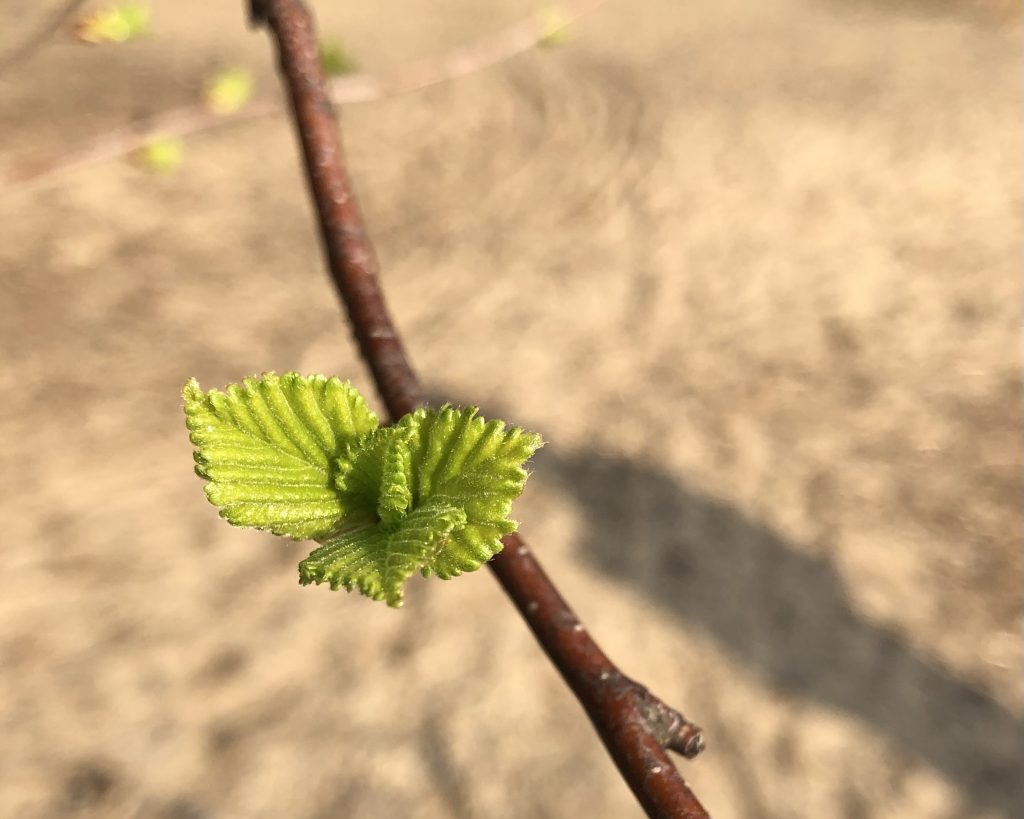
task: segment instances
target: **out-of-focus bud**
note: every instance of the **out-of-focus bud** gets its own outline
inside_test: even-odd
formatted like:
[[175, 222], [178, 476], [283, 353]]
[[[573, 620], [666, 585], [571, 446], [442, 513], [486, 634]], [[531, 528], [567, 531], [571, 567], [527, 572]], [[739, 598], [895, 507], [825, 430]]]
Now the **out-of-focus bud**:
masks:
[[167, 174], [177, 169], [182, 163], [184, 151], [183, 141], [177, 137], [159, 137], [153, 139], [135, 153], [134, 158], [137, 164], [147, 171], [158, 174]]
[[253, 78], [248, 70], [236, 67], [224, 70], [213, 76], [207, 83], [204, 95], [204, 101], [208, 110], [219, 115], [230, 115], [242, 109], [252, 96], [254, 85]]
[[107, 6], [80, 18], [75, 27], [75, 34], [78, 39], [91, 43], [122, 43], [136, 38], [146, 33], [149, 27], [150, 15], [148, 8], [140, 3], [131, 2], [113, 6]]

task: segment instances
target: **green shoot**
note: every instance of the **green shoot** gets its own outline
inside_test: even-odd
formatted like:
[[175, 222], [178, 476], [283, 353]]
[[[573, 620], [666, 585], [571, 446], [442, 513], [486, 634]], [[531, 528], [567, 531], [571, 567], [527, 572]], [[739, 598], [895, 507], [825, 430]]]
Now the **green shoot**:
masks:
[[228, 522], [320, 544], [299, 566], [301, 584], [322, 583], [354, 590], [398, 608], [402, 603], [404, 583], [416, 571], [446, 579], [477, 569], [501, 549], [500, 538], [518, 527], [508, 515], [528, 476], [522, 466], [542, 444], [540, 437], [498, 420], [484, 421], [474, 408], [420, 409], [383, 428], [354, 387], [335, 378], [269, 373], [220, 390], [203, 391], [193, 379], [184, 388], [185, 413], [199, 476], [207, 480], [206, 495]]
[[325, 74], [329, 77], [339, 76], [355, 72], [358, 68], [358, 63], [339, 40], [325, 40], [320, 43], [319, 52], [320, 62]]
[[78, 22], [75, 28], [75, 34], [80, 40], [91, 43], [122, 43], [139, 37], [146, 33], [149, 27], [150, 13], [146, 6], [137, 2], [126, 2], [119, 5], [108, 6], [84, 16]]

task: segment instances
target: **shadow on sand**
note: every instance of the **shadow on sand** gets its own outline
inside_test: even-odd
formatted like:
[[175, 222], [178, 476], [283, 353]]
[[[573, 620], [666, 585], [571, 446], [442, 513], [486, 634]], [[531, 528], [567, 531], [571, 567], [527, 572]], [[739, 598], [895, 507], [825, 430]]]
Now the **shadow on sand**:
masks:
[[1024, 727], [1016, 717], [976, 687], [958, 678], [934, 659], [919, 655], [898, 633], [865, 620], [851, 605], [848, 593], [829, 560], [795, 550], [776, 533], [723, 502], [699, 494], [672, 476], [639, 462], [589, 453], [562, 458], [548, 450], [538, 458], [541, 475], [556, 475], [582, 507], [588, 526], [578, 547], [585, 558], [620, 581], [634, 585], [674, 616], [707, 631], [728, 651], [771, 686], [796, 698], [840, 709], [868, 724], [879, 737], [901, 751], [934, 766], [959, 787], [973, 809], [1002, 811], [1008, 816], [1019, 816], [1024, 797], [1020, 767], [1024, 745]]

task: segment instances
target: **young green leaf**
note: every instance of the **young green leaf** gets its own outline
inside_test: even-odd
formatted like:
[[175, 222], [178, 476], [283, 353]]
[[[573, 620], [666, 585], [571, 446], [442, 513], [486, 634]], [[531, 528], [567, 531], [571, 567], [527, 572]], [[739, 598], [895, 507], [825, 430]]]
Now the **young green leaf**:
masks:
[[224, 70], [216, 74], [207, 81], [204, 94], [204, 101], [208, 110], [217, 115], [225, 116], [235, 113], [245, 106], [253, 94], [254, 82], [251, 74], [247, 69], [237, 67]]
[[445, 579], [479, 568], [503, 547], [499, 538], [516, 530], [517, 523], [509, 518], [512, 502], [521, 493], [527, 474], [522, 466], [541, 444], [540, 437], [496, 420], [486, 422], [474, 408], [459, 410], [446, 406], [438, 410], [421, 409], [402, 417], [395, 426], [379, 429], [354, 444], [343, 455], [337, 478], [343, 506], [350, 511], [341, 522], [342, 536], [319, 540], [325, 544], [300, 565], [301, 582], [330, 582], [333, 587], [356, 588], [393, 606], [401, 606], [403, 582], [416, 570]]
[[323, 544], [299, 564], [301, 584], [324, 582], [400, 606], [405, 582], [414, 571], [446, 578], [477, 569], [501, 549], [501, 537], [517, 528], [509, 517], [512, 501], [521, 493], [527, 474], [522, 465], [542, 443], [540, 437], [496, 420], [486, 422], [471, 409], [418, 410], [381, 429], [354, 388], [335, 379], [289, 373], [279, 379], [272, 374], [204, 394], [194, 380], [184, 387], [186, 418], [196, 452], [197, 473], [208, 480], [207, 495], [231, 523], [268, 529], [298, 539], [311, 538]]
[[157, 137], [147, 143], [134, 154], [134, 158], [138, 165], [148, 171], [158, 174], [167, 174], [177, 169], [182, 163], [184, 152], [184, 145], [181, 139], [177, 137]]
[[293, 372], [279, 377], [270, 372], [259, 378], [249, 378], [222, 391], [214, 389], [204, 393], [194, 378], [187, 383], [183, 393], [187, 426], [196, 449], [196, 474], [209, 481], [205, 488], [208, 497], [231, 524], [264, 529], [296, 539], [310, 539], [328, 535], [346, 511], [336, 481], [339, 468], [338, 455], [359, 437], [377, 428], [378, 420], [352, 385], [320, 376], [305, 377]]
[[339, 40], [325, 40], [320, 43], [319, 50], [319, 59], [325, 74], [329, 77], [334, 77], [352, 73], [358, 69], [358, 63]]
[[412, 504], [410, 437], [407, 430], [401, 429], [390, 435], [382, 466], [379, 496], [377, 502], [377, 515], [383, 525], [398, 523], [406, 514]]
[[559, 5], [550, 5], [538, 11], [538, 21], [542, 32], [537, 44], [543, 47], [555, 47], [563, 45], [571, 39], [571, 33], [569, 27], [570, 19]]
[[105, 42], [122, 43], [143, 35], [149, 27], [149, 11], [147, 7], [138, 2], [127, 2], [119, 5], [102, 8], [79, 19], [75, 28], [75, 34], [80, 40], [91, 43], [101, 43]]
[[466, 523], [453, 531], [448, 539], [426, 557], [421, 570], [425, 577], [434, 574], [443, 579], [477, 569], [501, 549], [500, 537], [515, 531], [518, 524], [509, 518], [512, 503], [521, 493], [527, 477], [523, 465], [542, 444], [540, 436], [509, 426], [499, 420], [486, 421], [477, 415], [477, 408], [459, 410], [446, 406], [438, 411], [418, 410], [400, 419], [398, 429], [408, 429], [413, 509], [430, 500], [441, 500], [466, 513]]
[[431, 551], [440, 548], [453, 532], [466, 524], [466, 516], [463, 511], [442, 501], [430, 501], [391, 523], [371, 524], [341, 531], [329, 537], [299, 565], [301, 584], [328, 582], [333, 590], [342, 587], [350, 591], [355, 587], [363, 594], [377, 600], [385, 600], [392, 608], [401, 606], [405, 581], [422, 566]]

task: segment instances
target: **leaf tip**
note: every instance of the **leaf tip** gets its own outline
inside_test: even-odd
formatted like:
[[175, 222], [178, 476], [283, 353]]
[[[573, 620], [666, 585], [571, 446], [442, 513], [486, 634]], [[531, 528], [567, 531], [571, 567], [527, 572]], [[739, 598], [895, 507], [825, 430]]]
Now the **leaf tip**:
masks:
[[182, 389], [182, 397], [186, 402], [193, 401], [204, 396], [203, 392], [196, 377], [190, 377], [185, 383]]

